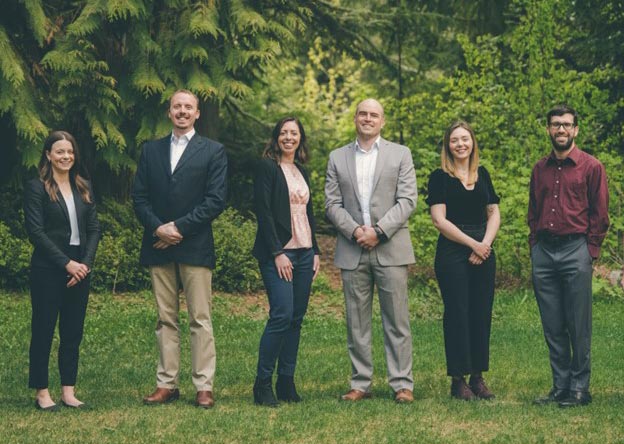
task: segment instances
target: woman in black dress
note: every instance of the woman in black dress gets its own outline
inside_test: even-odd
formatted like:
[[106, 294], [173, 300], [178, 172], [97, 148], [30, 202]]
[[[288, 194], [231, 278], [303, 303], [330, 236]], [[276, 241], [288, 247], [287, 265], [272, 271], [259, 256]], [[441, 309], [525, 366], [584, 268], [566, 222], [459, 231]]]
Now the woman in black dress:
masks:
[[52, 399], [48, 389], [48, 367], [50, 351], [55, 328], [58, 319], [60, 341], [58, 355], [58, 362], [62, 389], [61, 402], [65, 407], [82, 408], [86, 405], [75, 397], [75, 390], [80, 344], [82, 337], [89, 290], [90, 273], [100, 235], [93, 194], [86, 172], [82, 169], [76, 140], [68, 133], [63, 131], [54, 131], [45, 141], [39, 165], [39, 176], [25, 185], [24, 212], [27, 232], [34, 249], [31, 261], [31, 271], [30, 286], [32, 309], [29, 379], [29, 387], [36, 390], [35, 406], [40, 410], [55, 411], [58, 407]]
[[[432, 172], [429, 179], [427, 203], [430, 207], [432, 222], [440, 234], [437, 245], [435, 261], [435, 271], [444, 304], [444, 317], [443, 322], [447, 368], [447, 374], [452, 377], [451, 396], [462, 400], [489, 399], [495, 397], [485, 384], [481, 373], [489, 369], [489, 343], [496, 263], [492, 245], [500, 225], [499, 199], [494, 190], [488, 171], [479, 164], [479, 155], [477, 143], [473, 130], [466, 122], [456, 121], [445, 132], [441, 157], [441, 168]], [[464, 380], [465, 375], [470, 375], [469, 384]]]

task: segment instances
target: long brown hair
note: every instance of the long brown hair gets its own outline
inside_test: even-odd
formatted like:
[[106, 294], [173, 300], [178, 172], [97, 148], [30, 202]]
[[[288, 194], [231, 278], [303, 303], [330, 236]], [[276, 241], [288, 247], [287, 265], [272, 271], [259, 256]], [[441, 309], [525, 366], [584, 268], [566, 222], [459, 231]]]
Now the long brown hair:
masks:
[[78, 146], [74, 138], [70, 133], [63, 131], [52, 131], [44, 142], [43, 148], [38, 167], [40, 181], [42, 181], [51, 201], [57, 202], [58, 198], [57, 194], [59, 190], [58, 185], [54, 179], [52, 166], [47, 156], [51, 151], [52, 146], [59, 140], [66, 140], [71, 143], [74, 154], [74, 163], [69, 172], [70, 182], [76, 187], [84, 202], [92, 203], [88, 182], [88, 174], [81, 163]]
[[309, 156], [308, 152], [307, 141], [304, 128], [301, 122], [295, 117], [284, 117], [276, 124], [272, 132], [272, 135], [264, 150], [262, 155], [263, 157], [272, 159], [279, 164], [281, 160], [281, 150], [278, 144], [278, 140], [282, 127], [288, 122], [292, 121], [296, 123], [298, 127], [300, 135], [300, 142], [298, 147], [295, 152], [295, 163], [304, 164], [308, 161]]
[[443, 142], [443, 147], [441, 153], [441, 167], [443, 171], [452, 176], [458, 178], [455, 173], [456, 169], [453, 156], [450, 150], [450, 139], [452, 132], [458, 128], [462, 128], [468, 131], [471, 137], [473, 145], [472, 151], [469, 158], [469, 172], [467, 180], [468, 181], [467, 185], [473, 185], [478, 179], [479, 153], [477, 142], [474, 132], [470, 125], [466, 122], [462, 120], [457, 120], [450, 125], [445, 132]]

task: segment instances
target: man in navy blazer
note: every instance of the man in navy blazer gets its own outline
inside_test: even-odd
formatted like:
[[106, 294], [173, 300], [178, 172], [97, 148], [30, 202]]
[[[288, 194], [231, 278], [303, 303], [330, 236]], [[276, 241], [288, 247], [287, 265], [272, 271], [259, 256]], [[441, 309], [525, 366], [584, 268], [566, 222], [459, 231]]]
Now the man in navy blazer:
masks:
[[178, 289], [183, 288], [187, 304], [191, 336], [192, 379], [197, 391], [196, 405], [207, 409], [214, 405], [213, 386], [216, 358], [211, 318], [211, 279], [216, 260], [211, 222], [225, 209], [227, 160], [223, 144], [195, 134], [194, 123], [199, 117], [199, 98], [189, 90], [177, 90], [170, 99], [168, 115], [173, 124], [173, 132], [162, 139], [145, 143], [135, 177], [132, 195], [136, 214], [144, 229], [140, 260], [141, 264], [149, 267], [158, 313], [156, 332], [160, 355], [157, 371], [157, 389], [143, 399], [145, 404], [164, 404], [178, 399], [180, 348], [178, 315], [179, 307]]

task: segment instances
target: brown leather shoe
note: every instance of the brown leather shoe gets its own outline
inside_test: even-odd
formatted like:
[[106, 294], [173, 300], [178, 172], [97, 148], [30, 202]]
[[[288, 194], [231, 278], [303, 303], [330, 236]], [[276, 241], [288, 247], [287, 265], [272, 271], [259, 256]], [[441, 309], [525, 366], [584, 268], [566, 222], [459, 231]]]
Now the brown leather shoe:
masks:
[[395, 393], [395, 402], [400, 403], [412, 403], [414, 400], [413, 392], [411, 390], [407, 389], [401, 389], [396, 392]]
[[471, 401], [476, 399], [475, 395], [470, 388], [466, 383], [463, 377], [459, 379], [454, 378], [452, 379], [451, 390], [451, 396], [455, 398], [467, 401]]
[[351, 389], [345, 394], [341, 396], [341, 400], [346, 401], [359, 401], [365, 399], [371, 398], [372, 396], [373, 395], [369, 392], [365, 392], [360, 390], [355, 389]]
[[215, 403], [212, 391], [198, 391], [196, 397], [195, 405], [202, 408], [207, 409], [212, 408]]
[[143, 398], [143, 403], [146, 405], [156, 405], [168, 403], [172, 402], [178, 399], [180, 394], [178, 389], [170, 389], [158, 387], [152, 394], [148, 395]]
[[481, 399], [488, 400], [494, 399], [495, 396], [490, 390], [485, 383], [483, 377], [479, 376], [471, 376], [469, 381], [469, 385], [474, 395]]

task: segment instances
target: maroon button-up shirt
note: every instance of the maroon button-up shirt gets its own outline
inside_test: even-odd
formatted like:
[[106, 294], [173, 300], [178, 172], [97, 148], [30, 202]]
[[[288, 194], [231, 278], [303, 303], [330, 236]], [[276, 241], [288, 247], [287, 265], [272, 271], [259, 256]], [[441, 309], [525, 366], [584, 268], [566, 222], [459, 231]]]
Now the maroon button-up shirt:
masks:
[[597, 258], [609, 225], [608, 208], [608, 188], [605, 168], [596, 158], [578, 149], [575, 145], [565, 160], [559, 162], [553, 153], [537, 162], [533, 169], [530, 184], [530, 193], [528, 215], [528, 222], [530, 230], [529, 241], [532, 247], [537, 241], [537, 234], [544, 232], [554, 235], [585, 234], [588, 240], [588, 248], [592, 258]]

